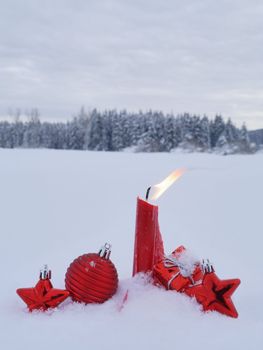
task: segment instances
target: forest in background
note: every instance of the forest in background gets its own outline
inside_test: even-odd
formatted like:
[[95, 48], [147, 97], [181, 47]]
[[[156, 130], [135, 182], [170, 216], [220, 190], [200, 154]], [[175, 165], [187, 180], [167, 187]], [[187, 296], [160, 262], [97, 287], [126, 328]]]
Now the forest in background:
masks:
[[4, 121], [0, 122], [0, 148], [39, 148], [108, 151], [120, 151], [128, 149], [137, 152], [169, 152], [179, 148], [189, 151], [208, 152], [216, 152], [224, 154], [245, 153], [254, 153], [258, 147], [250, 141], [248, 130], [244, 124], [241, 128], [236, 127], [229, 118], [226, 122], [219, 114], [210, 120], [205, 116], [192, 115], [188, 113], [177, 115], [167, 114], [157, 111], [153, 111], [133, 113], [125, 111], [109, 110], [102, 111], [94, 110], [87, 112], [82, 108], [76, 117], [67, 122], [41, 122], [38, 109], [32, 109], [28, 115], [28, 121], [21, 121], [19, 114], [15, 115], [12, 122]]

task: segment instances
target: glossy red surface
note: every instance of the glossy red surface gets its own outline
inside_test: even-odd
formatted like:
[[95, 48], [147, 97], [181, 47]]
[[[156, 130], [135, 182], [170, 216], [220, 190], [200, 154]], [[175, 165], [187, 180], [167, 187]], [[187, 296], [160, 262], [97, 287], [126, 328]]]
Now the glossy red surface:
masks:
[[69, 292], [65, 290], [55, 289], [52, 285], [49, 278], [44, 279], [40, 279], [34, 288], [25, 288], [17, 289], [17, 293], [21, 298], [27, 305], [30, 311], [36, 310], [40, 310], [44, 311], [50, 308], [55, 308], [69, 296]]
[[153, 266], [161, 260], [163, 259], [164, 255], [163, 241], [159, 227], [158, 216], [158, 207], [151, 204], [137, 197], [137, 211], [136, 216], [135, 239], [134, 252], [133, 271], [133, 275], [140, 272], [148, 272], [153, 270]]
[[87, 303], [102, 303], [111, 298], [116, 292], [118, 285], [118, 279], [117, 270], [111, 260], [100, 257], [97, 253], [91, 253], [89, 254], [85, 254], [75, 259], [68, 268], [65, 278], [66, 289], [70, 292], [71, 297], [75, 301]]

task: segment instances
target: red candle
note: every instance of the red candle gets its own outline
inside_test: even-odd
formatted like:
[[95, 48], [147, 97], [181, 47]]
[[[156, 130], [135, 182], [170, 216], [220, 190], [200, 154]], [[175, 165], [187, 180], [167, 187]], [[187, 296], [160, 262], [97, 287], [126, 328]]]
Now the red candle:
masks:
[[133, 275], [139, 272], [147, 272], [152, 271], [154, 265], [160, 261], [164, 257], [164, 252], [163, 243], [158, 221], [158, 206], [153, 205], [137, 197], [137, 212], [136, 217], [135, 240], [134, 252]]
[[[152, 272], [153, 266], [163, 259], [164, 253], [163, 241], [159, 227], [158, 216], [158, 206], [153, 205], [148, 202], [148, 196], [152, 200], [156, 200], [184, 173], [185, 169], [178, 169], [172, 173], [160, 183], [152, 187], [149, 187], [146, 194], [146, 201], [139, 198], [137, 198], [137, 208], [136, 219], [135, 238], [133, 272], [133, 277], [136, 273], [143, 272]], [[149, 195], [151, 190], [151, 195]]]

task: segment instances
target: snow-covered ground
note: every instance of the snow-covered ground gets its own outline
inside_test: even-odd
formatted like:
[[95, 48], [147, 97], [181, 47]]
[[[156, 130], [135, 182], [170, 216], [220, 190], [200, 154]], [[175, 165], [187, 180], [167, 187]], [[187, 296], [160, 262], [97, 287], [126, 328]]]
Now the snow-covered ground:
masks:
[[[263, 154], [248, 156], [221, 156], [202, 154], [147, 154], [111, 153], [37, 150], [0, 150], [0, 214], [1, 246], [0, 341], [1, 349], [159, 349], [261, 349], [263, 342], [263, 275], [262, 271], [263, 241], [262, 207], [263, 189]], [[159, 182], [173, 170], [184, 166], [189, 170], [158, 200], [160, 224], [167, 254], [182, 243], [199, 256], [210, 258], [214, 263], [218, 276], [222, 278], [241, 278], [241, 284], [233, 298], [239, 314], [239, 319], [232, 319], [216, 313], [203, 314], [197, 303], [180, 294], [165, 291], [145, 283], [140, 279], [131, 279], [136, 201], [137, 194], [143, 196], [148, 186]], [[105, 304], [84, 306], [67, 301], [56, 311], [44, 313], [28, 313], [24, 304], [15, 293], [17, 288], [33, 286], [37, 282], [39, 269], [44, 263], [48, 263], [53, 273], [52, 284], [58, 288], [64, 288], [64, 277], [67, 267], [74, 258], [86, 252], [96, 252], [105, 241], [112, 243], [112, 260], [119, 271], [120, 287], [117, 294]], [[122, 311], [118, 311], [125, 289], [129, 288], [129, 299]]]

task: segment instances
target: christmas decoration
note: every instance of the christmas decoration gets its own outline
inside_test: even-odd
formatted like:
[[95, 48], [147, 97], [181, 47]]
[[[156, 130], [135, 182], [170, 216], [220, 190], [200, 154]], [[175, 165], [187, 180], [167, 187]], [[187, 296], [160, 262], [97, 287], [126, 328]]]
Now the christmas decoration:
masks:
[[114, 265], [109, 258], [111, 251], [111, 247], [109, 244], [105, 244], [103, 248], [100, 249], [99, 253], [95, 253], [85, 254], [75, 259], [70, 265], [67, 270], [65, 278], [66, 289], [68, 290], [71, 296], [74, 301], [86, 303], [102, 303], [111, 298], [116, 292], [118, 284], [118, 277], [116, 269]]
[[152, 271], [154, 264], [161, 260], [164, 255], [163, 243], [159, 227], [158, 218], [158, 207], [151, 204], [139, 198], [137, 200], [137, 215], [136, 220], [135, 239], [134, 256], [133, 271], [133, 275], [139, 272], [145, 272]]
[[147, 189], [145, 201], [137, 197], [137, 206], [134, 253], [133, 268], [133, 276], [139, 272], [152, 273], [155, 284], [164, 286], [168, 290], [173, 290], [184, 293], [191, 297], [195, 297], [198, 302], [202, 305], [204, 310], [214, 310], [232, 317], [238, 317], [238, 314], [232, 301], [231, 297], [234, 292], [240, 283], [240, 279], [221, 280], [217, 277], [211, 264], [208, 260], [201, 262], [189, 255], [187, 250], [182, 246], [178, 247], [170, 256], [164, 256], [164, 251], [162, 238], [159, 227], [158, 218], [158, 207], [149, 203], [149, 200], [155, 200], [161, 196], [185, 171], [185, 169], [178, 169], [172, 173], [160, 183]]
[[203, 273], [198, 261], [194, 261], [194, 260], [187, 252], [184, 246], [180, 246], [170, 255], [165, 257], [164, 259], [154, 266], [153, 271], [153, 276], [156, 284], [164, 285], [167, 290], [175, 290], [179, 292], [183, 291], [191, 284], [195, 284], [199, 282], [203, 277]]
[[30, 311], [36, 310], [40, 310], [44, 311], [50, 308], [55, 308], [69, 296], [69, 291], [63, 290], [53, 288], [51, 281], [50, 282], [51, 277], [51, 273], [46, 264], [44, 268], [40, 273], [40, 278], [38, 282], [35, 287], [31, 288], [25, 288], [17, 289], [17, 293], [21, 298], [27, 305]]
[[241, 280], [237, 279], [220, 280], [214, 272], [210, 273], [205, 273], [201, 284], [194, 285], [190, 285], [185, 291], [188, 296], [195, 297], [198, 302], [202, 304], [204, 311], [216, 311], [231, 317], [236, 318], [238, 317], [238, 313], [235, 307], [231, 298], [232, 295], [239, 285]]
[[153, 266], [161, 260], [163, 259], [164, 253], [163, 242], [158, 221], [158, 206], [152, 205], [148, 200], [155, 200], [161, 196], [185, 171], [184, 169], [178, 169], [172, 173], [160, 183], [148, 188], [146, 194], [146, 199], [145, 201], [137, 197], [137, 212], [136, 217], [135, 240], [134, 250], [133, 273], [133, 277], [136, 273], [143, 272], [152, 272]]
[[239, 279], [220, 280], [215, 273], [214, 269], [209, 260], [203, 260], [201, 263], [195, 259], [191, 258], [191, 254], [187, 254], [187, 250], [182, 246], [178, 248], [170, 255], [154, 266], [153, 271], [153, 276], [156, 283], [163, 285], [166, 289], [175, 290], [179, 292], [182, 292], [191, 297], [195, 297], [198, 302], [203, 305], [203, 311], [217, 311], [228, 316], [236, 318], [238, 317], [237, 311], [232, 301], [231, 297], [234, 292], [240, 283]]

